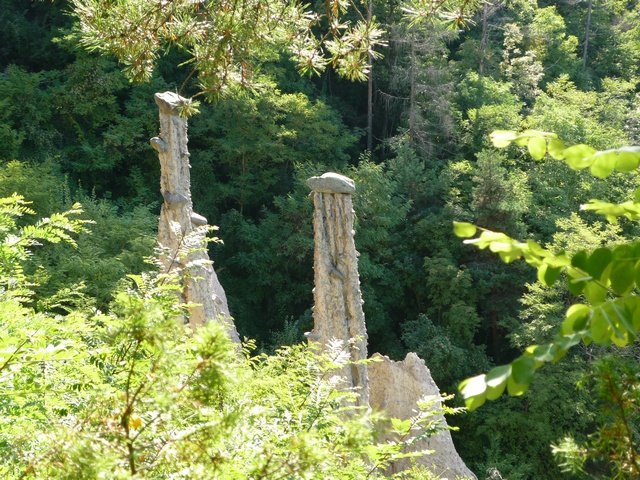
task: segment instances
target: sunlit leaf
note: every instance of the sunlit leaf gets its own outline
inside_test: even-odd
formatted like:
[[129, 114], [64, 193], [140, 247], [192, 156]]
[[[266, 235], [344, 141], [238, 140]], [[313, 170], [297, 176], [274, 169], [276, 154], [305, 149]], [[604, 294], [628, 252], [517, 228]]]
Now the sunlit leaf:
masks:
[[476, 233], [477, 229], [475, 225], [469, 223], [463, 222], [454, 222], [454, 232], [456, 236], [463, 238], [468, 238], [473, 237]]
[[552, 267], [559, 267], [563, 268], [571, 265], [571, 261], [567, 255], [563, 252], [562, 252], [554, 256], [549, 255], [543, 259], [544, 263]]
[[570, 306], [566, 313], [566, 318], [563, 324], [562, 330], [565, 335], [583, 331], [591, 314], [591, 309], [589, 306], [582, 304], [575, 304]]
[[404, 420], [393, 418], [391, 420], [393, 428], [396, 433], [400, 435], [406, 435], [410, 432], [411, 426], [411, 419]]
[[631, 152], [620, 149], [620, 150], [616, 164], [616, 170], [622, 172], [629, 172], [633, 171], [637, 169], [640, 163], [640, 153], [636, 152]]
[[493, 143], [496, 148], [504, 148], [510, 145], [511, 142], [515, 140], [517, 136], [516, 132], [512, 131], [505, 131], [499, 130], [491, 133], [490, 137]]
[[554, 159], [558, 160], [562, 160], [566, 157], [564, 151], [566, 147], [563, 141], [559, 139], [551, 139], [548, 144], [548, 152]]
[[502, 365], [494, 368], [488, 372], [485, 379], [486, 387], [486, 397], [490, 400], [494, 400], [500, 397], [506, 388], [507, 381], [511, 373], [511, 365]]
[[582, 144], [575, 145], [564, 150], [565, 160], [570, 167], [574, 169], [581, 169], [589, 167], [593, 161], [592, 157], [596, 152], [595, 148]]
[[589, 335], [596, 343], [601, 344], [605, 344], [609, 342], [611, 336], [612, 330], [610, 325], [606, 317], [602, 313], [602, 311], [595, 311], [591, 321]]
[[533, 351], [533, 358], [540, 362], [552, 362], [556, 358], [558, 347], [552, 344], [548, 344], [544, 345], [537, 345]]
[[615, 345], [619, 347], [623, 347], [627, 346], [630, 342], [630, 340], [627, 334], [623, 334], [625, 335], [619, 336], [615, 334], [611, 337], [611, 340]]
[[528, 385], [518, 384], [511, 375], [507, 381], [507, 391], [510, 396], [519, 396], [526, 392]]
[[592, 157], [592, 162], [590, 168], [591, 173], [595, 176], [599, 178], [605, 178], [609, 176], [614, 170], [617, 162], [617, 156], [614, 152], [610, 152], [605, 154], [599, 153]]
[[563, 270], [559, 267], [553, 267], [547, 264], [543, 264], [538, 270], [538, 280], [545, 285], [550, 287], [556, 282], [560, 275]]
[[530, 239], [529, 238], [526, 242], [528, 247], [530, 251], [536, 255], [543, 257], [550, 255], [552, 253], [543, 248], [536, 242]]
[[521, 258], [521, 253], [522, 253], [520, 249], [512, 248], [514, 249], [503, 250], [498, 252], [500, 257], [503, 262], [507, 263], [507, 264], [512, 262]]
[[633, 324], [633, 315], [630, 309], [625, 305], [622, 306], [612, 302], [611, 306], [612, 310], [617, 318], [618, 322], [629, 336], [632, 340], [636, 335], [636, 330]]
[[486, 400], [486, 396], [485, 394], [486, 390], [485, 375], [480, 375], [464, 380], [459, 387], [460, 391], [465, 401], [465, 405], [468, 410], [472, 411], [484, 404]]
[[530, 154], [533, 158], [537, 160], [541, 160], [545, 156], [546, 152], [547, 144], [545, 139], [540, 137], [531, 137], [528, 142], [528, 150]]

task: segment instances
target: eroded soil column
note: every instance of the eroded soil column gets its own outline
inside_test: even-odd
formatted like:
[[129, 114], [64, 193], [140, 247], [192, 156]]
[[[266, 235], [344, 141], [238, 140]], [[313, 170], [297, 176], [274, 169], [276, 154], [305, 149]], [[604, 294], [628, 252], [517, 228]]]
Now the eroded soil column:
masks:
[[[326, 346], [333, 338], [342, 341], [354, 361], [365, 360], [367, 356], [367, 337], [364, 314], [362, 308], [363, 301], [361, 295], [353, 228], [354, 218], [352, 195], [355, 191], [354, 181], [346, 177], [333, 173], [326, 173], [322, 176], [309, 178], [306, 184], [311, 188], [314, 205], [314, 234], [315, 238], [314, 269], [314, 338]], [[346, 387], [355, 389], [360, 396], [356, 404], [369, 406], [369, 391], [366, 365], [355, 364], [347, 367], [344, 372]]]
[[156, 93], [155, 99], [160, 111], [160, 135], [151, 139], [152, 147], [158, 151], [161, 168], [161, 191], [164, 201], [161, 210], [158, 232], [158, 240], [163, 252], [161, 259], [166, 271], [176, 271], [180, 273], [184, 288], [179, 295], [181, 302], [195, 304], [190, 310], [189, 323], [194, 328], [212, 320], [227, 322], [228, 332], [232, 340], [239, 343], [239, 337], [230, 316], [225, 293], [219, 282], [208, 255], [206, 248], [207, 219], [193, 211], [190, 189], [190, 174], [189, 153], [187, 147], [187, 120], [179, 115], [179, 109], [187, 100], [172, 92]]

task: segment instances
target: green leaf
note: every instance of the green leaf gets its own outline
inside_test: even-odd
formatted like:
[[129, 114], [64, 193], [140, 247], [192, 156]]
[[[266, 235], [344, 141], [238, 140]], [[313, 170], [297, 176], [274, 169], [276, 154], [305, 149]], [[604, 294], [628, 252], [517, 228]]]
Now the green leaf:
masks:
[[[636, 147], [623, 147], [618, 149], [619, 153], [618, 158], [616, 164], [616, 170], [622, 172], [631, 172], [637, 169], [640, 163], [640, 150]], [[630, 152], [629, 148], [634, 148], [634, 150]]]
[[570, 291], [573, 295], [578, 296], [582, 293], [588, 281], [592, 280], [592, 277], [587, 275], [587, 273], [577, 269], [569, 268], [567, 271], [569, 278], [568, 283], [568, 287]]
[[570, 167], [574, 169], [583, 169], [589, 167], [593, 161], [592, 157], [597, 151], [593, 148], [583, 144], [578, 144], [564, 150], [565, 160]]
[[521, 356], [511, 364], [511, 376], [517, 384], [522, 385], [528, 385], [530, 382], [535, 370], [535, 363], [533, 358], [526, 356]]
[[478, 408], [486, 402], [486, 385], [485, 381], [486, 375], [480, 375], [464, 380], [459, 387], [460, 391], [465, 401], [465, 405], [468, 410], [472, 411]]
[[564, 151], [566, 147], [563, 141], [559, 139], [551, 139], [548, 145], [548, 152], [554, 159], [558, 160], [562, 160], [566, 157]]
[[587, 283], [585, 281], [577, 280], [570, 280], [568, 283], [568, 287], [570, 292], [575, 296], [578, 296], [582, 294]]
[[571, 305], [567, 311], [566, 318], [562, 325], [562, 334], [569, 335], [575, 332], [582, 332], [585, 328], [591, 314], [591, 308], [587, 305], [580, 303], [576, 303], [575, 305]]
[[595, 250], [589, 258], [586, 267], [587, 272], [597, 280], [603, 280], [603, 274], [612, 261], [613, 257], [613, 252], [607, 248], [603, 247]]
[[513, 131], [507, 131], [499, 130], [491, 133], [490, 137], [493, 143], [496, 148], [504, 148], [510, 145], [511, 142], [515, 140], [518, 135]]
[[504, 365], [493, 368], [485, 377], [486, 389], [486, 398], [490, 400], [494, 400], [500, 397], [504, 391], [506, 387], [508, 379], [511, 373], [511, 365]]
[[495, 240], [488, 243], [489, 248], [493, 253], [502, 252], [509, 252], [516, 251], [520, 252], [521, 250], [517, 245], [510, 241], [505, 241]]
[[626, 295], [630, 292], [634, 285], [636, 273], [632, 260], [625, 259], [625, 260], [614, 262], [610, 277], [611, 286], [615, 293], [621, 296]]
[[584, 296], [591, 305], [598, 305], [606, 301], [607, 290], [602, 286], [593, 281], [589, 281], [586, 285], [583, 291]]
[[640, 259], [635, 265], [635, 282], [637, 287], [640, 288]]
[[593, 175], [599, 178], [605, 178], [609, 176], [614, 170], [618, 159], [616, 153], [612, 152], [602, 154], [604, 153], [599, 152], [592, 157], [593, 161], [590, 167], [590, 170]]
[[519, 396], [523, 394], [528, 389], [528, 385], [519, 384], [514, 380], [512, 376], [510, 376], [507, 382], [507, 391], [510, 396]]
[[612, 302], [611, 307], [619, 323], [629, 335], [629, 338], [632, 339], [636, 336], [636, 330], [633, 324], [633, 315], [630, 309], [623, 302], [622, 306]]
[[633, 220], [637, 220], [640, 219], [640, 203], [630, 202], [630, 201], [619, 204], [615, 204], [592, 199], [589, 204], [581, 205], [581, 209], [594, 211], [601, 215], [605, 215], [608, 221], [612, 223], [616, 223], [618, 217], [623, 216]]
[[614, 340], [614, 336], [615, 337], [625, 343], [628, 343], [627, 331], [626, 327], [622, 323], [620, 317], [616, 311], [613, 307], [613, 303], [611, 301], [610, 303], [606, 303], [602, 306], [601, 311], [607, 322], [610, 326], [612, 333], [610, 340]]
[[589, 256], [586, 251], [582, 250], [577, 252], [571, 259], [571, 265], [582, 270], [586, 273], [588, 270], [588, 260]]
[[565, 253], [562, 252], [554, 256], [552, 254], [544, 259], [544, 263], [552, 267], [559, 267], [563, 268], [571, 265], [571, 261]]
[[551, 255], [551, 252], [543, 248], [536, 242], [530, 239], [529, 238], [526, 242], [529, 249], [532, 253], [541, 257], [545, 257]]
[[552, 132], [548, 132], [540, 130], [531, 129], [527, 129], [522, 133], [528, 134], [533, 136], [533, 135], [547, 139], [557, 139], [558, 135]]
[[144, 288], [144, 284], [143, 279], [141, 275], [127, 274], [126, 277], [133, 281], [135, 283], [136, 287], [138, 290], [142, 290]]
[[405, 421], [395, 418], [391, 418], [392, 427], [396, 433], [402, 436], [407, 435], [410, 431], [412, 423], [411, 419], [403, 420]]
[[562, 268], [558, 267], [553, 267], [547, 264], [543, 264], [538, 270], [538, 278], [540, 282], [547, 286], [552, 286], [557, 280], [562, 272]]
[[464, 240], [464, 244], [475, 244], [478, 248], [483, 249], [489, 247], [490, 250], [495, 253], [503, 252], [518, 256], [522, 255], [522, 248], [526, 247], [503, 233], [488, 231], [483, 231], [480, 237], [471, 239]]
[[553, 344], [547, 344], [545, 345], [540, 345], [535, 347], [532, 354], [534, 359], [539, 362], [552, 362], [556, 358], [558, 351], [558, 347]]
[[553, 343], [558, 346], [558, 348], [565, 352], [582, 341], [582, 333], [575, 333], [573, 334], [567, 334], [560, 336], [555, 336]]
[[622, 336], [618, 336], [615, 332], [614, 334], [611, 338], [611, 340], [615, 345], [619, 347], [623, 347], [627, 346], [630, 342], [630, 340], [627, 334], [625, 332]]
[[498, 252], [501, 259], [504, 263], [510, 263], [521, 258], [521, 251], [522, 250], [513, 248], [513, 249], [506, 250], [500, 251]]
[[530, 154], [533, 158], [537, 160], [541, 160], [545, 156], [546, 152], [547, 144], [545, 139], [540, 137], [531, 137], [528, 142], [528, 150]]
[[[633, 331], [636, 332], [640, 331], [640, 309], [636, 306], [631, 306], [630, 309], [632, 312], [632, 317]], [[638, 300], [638, 297], [633, 297], [625, 299], [627, 304], [629, 304], [631, 299], [632, 300]]]
[[463, 222], [454, 222], [454, 232], [456, 236], [463, 238], [468, 238], [473, 237], [476, 233], [477, 229], [475, 225], [469, 223]]
[[594, 312], [590, 326], [589, 335], [596, 343], [601, 344], [606, 344], [610, 343], [612, 330], [607, 318], [603, 315], [601, 310]]

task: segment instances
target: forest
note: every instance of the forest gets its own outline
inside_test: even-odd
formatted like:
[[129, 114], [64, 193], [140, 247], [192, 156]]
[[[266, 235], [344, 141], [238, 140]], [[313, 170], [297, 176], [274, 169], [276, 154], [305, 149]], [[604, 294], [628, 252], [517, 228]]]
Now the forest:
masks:
[[[313, 328], [313, 207], [305, 179], [332, 170], [355, 180], [356, 243], [370, 350], [399, 360], [412, 351], [424, 359], [441, 391], [451, 395], [449, 424], [458, 453], [479, 479], [640, 479], [640, 349], [633, 341], [640, 326], [640, 248], [638, 167], [640, 136], [640, 3], [634, 0], [441, 0], [331, 0], [308, 5], [282, 1], [0, 0], [0, 471], [1, 478], [219, 478], [223, 479], [384, 478], [387, 464], [400, 453], [377, 442], [370, 411], [341, 415], [345, 393], [331, 391], [327, 373], [349, 360], [315, 356], [303, 336]], [[155, 254], [160, 206], [160, 164], [148, 140], [159, 133], [154, 93], [166, 90], [194, 99], [187, 109], [193, 208], [219, 228], [208, 248], [244, 346], [242, 360], [214, 322], [194, 334], [174, 321], [180, 314], [170, 274], [159, 272]], [[435, 479], [435, 473], [416, 469], [393, 478]], [[544, 355], [529, 345], [549, 345]]]

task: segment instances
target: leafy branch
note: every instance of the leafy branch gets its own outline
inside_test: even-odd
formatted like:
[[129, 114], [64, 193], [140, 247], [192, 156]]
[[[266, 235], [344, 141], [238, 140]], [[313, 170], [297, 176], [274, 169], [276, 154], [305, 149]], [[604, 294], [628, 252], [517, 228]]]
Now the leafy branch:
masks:
[[[520, 259], [537, 269], [539, 282], [551, 287], [564, 272], [569, 291], [576, 296], [583, 296], [587, 303], [571, 305], [567, 310], [561, 330], [549, 344], [529, 346], [521, 356], [510, 364], [496, 367], [487, 373], [464, 380], [459, 386], [468, 410], [474, 410], [489, 400], [498, 399], [506, 389], [510, 396], [522, 395], [528, 388], [535, 371], [547, 362], [555, 363], [563, 357], [569, 349], [579, 343], [624, 346], [634, 342], [640, 328], [640, 297], [633, 293], [640, 287], [640, 242], [627, 243], [616, 247], [603, 247], [590, 251], [582, 250], [570, 256], [563, 252], [553, 253], [532, 240], [520, 242], [503, 234], [480, 228], [468, 223], [453, 222], [455, 235], [465, 238], [465, 243], [497, 253], [505, 263]], [[523, 132], [497, 131], [490, 135], [496, 147], [505, 148], [512, 144], [526, 148], [533, 158], [540, 160], [548, 153], [553, 158], [564, 161], [573, 169], [589, 168], [594, 177], [605, 178], [614, 171], [636, 172], [640, 164], [640, 147], [625, 147], [598, 152], [585, 144], [568, 147], [553, 133], [528, 130]], [[592, 210], [615, 222], [621, 215], [633, 220], [640, 219], [640, 204], [636, 200], [614, 205], [592, 199], [583, 209]]]

